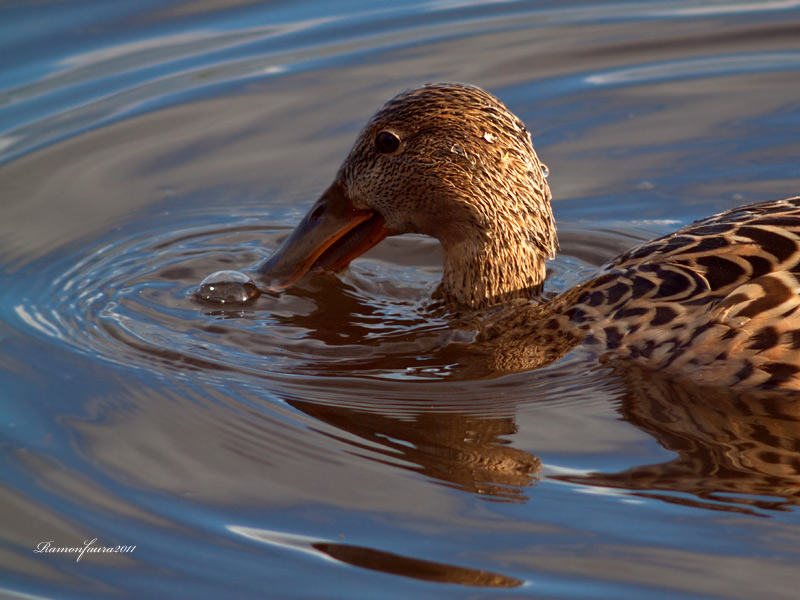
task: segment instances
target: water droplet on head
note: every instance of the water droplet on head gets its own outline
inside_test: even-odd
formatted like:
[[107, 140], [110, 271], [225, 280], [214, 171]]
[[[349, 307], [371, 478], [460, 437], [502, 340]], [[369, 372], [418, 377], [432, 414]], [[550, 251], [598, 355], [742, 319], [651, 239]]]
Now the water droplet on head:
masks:
[[248, 304], [259, 296], [260, 292], [249, 276], [238, 271], [230, 270], [220, 270], [206, 277], [197, 288], [195, 295], [200, 300], [217, 304]]
[[458, 154], [462, 156], [466, 156], [466, 151], [460, 146], [456, 144], [452, 144], [454, 145], [451, 148], [451, 152]]
[[498, 138], [499, 137], [495, 134], [491, 132], [484, 132], [483, 137], [487, 142], [492, 143], [496, 142]]
[[540, 166], [541, 171], [544, 178], [547, 178], [549, 175], [549, 168], [543, 163], [541, 163]]

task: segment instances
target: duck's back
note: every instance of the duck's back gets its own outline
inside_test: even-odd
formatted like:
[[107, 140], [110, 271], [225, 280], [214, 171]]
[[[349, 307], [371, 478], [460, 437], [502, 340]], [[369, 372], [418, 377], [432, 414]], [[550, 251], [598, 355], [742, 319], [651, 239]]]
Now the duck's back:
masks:
[[800, 197], [737, 208], [696, 222], [672, 234], [637, 247], [609, 263], [598, 278], [584, 286], [569, 312], [570, 321], [585, 330], [584, 343], [595, 346], [601, 354], [634, 361], [705, 384], [768, 389], [800, 389], [800, 201]]

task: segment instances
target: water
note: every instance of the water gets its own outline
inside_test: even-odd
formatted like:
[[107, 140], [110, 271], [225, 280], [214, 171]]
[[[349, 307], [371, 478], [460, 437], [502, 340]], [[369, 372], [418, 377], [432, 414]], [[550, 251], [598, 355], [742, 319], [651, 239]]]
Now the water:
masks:
[[[0, 596], [15, 598], [185, 597], [352, 598], [794, 598], [800, 579], [799, 408], [784, 398], [732, 398], [600, 364], [579, 353], [540, 371], [491, 378], [472, 369], [468, 344], [429, 300], [441, 274], [438, 244], [417, 236], [387, 239], [340, 276], [318, 276], [282, 293], [265, 293], [245, 306], [211, 306], [195, 299], [196, 285], [213, 271], [246, 269], [269, 255], [328, 184], [362, 124], [385, 100], [406, 87], [440, 79], [471, 82], [494, 92], [524, 120], [548, 169], [563, 251], [549, 266], [549, 290], [568, 289], [619, 252], [690, 221], [740, 204], [800, 194], [800, 5], [796, 2], [485, 3], [413, 2], [385, 9], [367, 2], [81, 2], [65, 4], [6, 2], [0, 9], [0, 374], [3, 449], [0, 524]], [[96, 538], [95, 547], [136, 546], [131, 553], [34, 553], [40, 543], [77, 548]]]

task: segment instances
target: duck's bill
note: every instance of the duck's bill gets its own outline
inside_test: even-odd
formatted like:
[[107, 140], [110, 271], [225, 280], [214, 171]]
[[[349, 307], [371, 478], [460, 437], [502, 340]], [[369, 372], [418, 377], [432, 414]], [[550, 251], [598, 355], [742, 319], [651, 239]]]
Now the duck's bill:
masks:
[[383, 218], [373, 211], [355, 208], [341, 184], [334, 183], [320, 198], [273, 255], [255, 269], [262, 287], [274, 290], [291, 286], [307, 272], [338, 271], [345, 267], [355, 258], [367, 251], [389, 235]]

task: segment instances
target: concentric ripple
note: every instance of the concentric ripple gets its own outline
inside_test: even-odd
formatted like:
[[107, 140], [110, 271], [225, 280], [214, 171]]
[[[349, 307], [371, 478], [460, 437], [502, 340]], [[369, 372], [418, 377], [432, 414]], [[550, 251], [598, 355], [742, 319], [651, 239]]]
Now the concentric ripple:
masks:
[[[401, 403], [431, 397], [429, 385], [434, 382], [450, 382], [436, 393], [440, 409], [450, 405], [465, 410], [464, 393], [484, 408], [488, 400], [498, 408], [498, 398], [509, 400], [509, 380], [484, 383], [480, 394], [469, 384], [488, 375], [473, 368], [469, 343], [473, 332], [454, 329], [449, 315], [429, 299], [441, 275], [438, 243], [415, 235], [391, 239], [339, 275], [316, 275], [281, 293], [265, 293], [253, 302], [212, 307], [194, 297], [198, 284], [212, 271], [249, 268], [268, 255], [288, 232], [288, 224], [265, 223], [263, 215], [243, 212], [226, 215], [210, 212], [199, 215], [180, 214], [180, 225], [161, 219], [155, 228], [141, 222], [111, 232], [103, 240], [75, 252], [44, 257], [14, 272], [6, 289], [11, 320], [66, 348], [130, 368], [142, 368], [165, 376], [182, 377], [189, 371], [194, 380], [219, 384], [234, 375], [241, 384], [258, 385], [266, 380], [279, 397], [282, 384], [290, 386], [289, 396], [313, 392], [314, 397], [337, 404], [379, 399], [384, 386], [387, 398]], [[553, 264], [551, 283], [555, 289], [567, 287], [592, 270], [592, 266], [566, 254]], [[567, 367], [558, 384], [568, 390], [575, 376]], [[530, 380], [518, 392], [510, 397], [531, 397]], [[561, 369], [536, 375], [542, 385]], [[404, 381], [403, 398], [397, 398], [397, 380]], [[631, 242], [606, 240], [610, 247]]]
[[[334, 359], [340, 365], [386, 353], [384, 346], [402, 347], [409, 331], [420, 331], [420, 337], [437, 337], [444, 328], [444, 320], [428, 317], [425, 302], [436, 275], [390, 267], [379, 271], [367, 261], [341, 279], [323, 275], [289, 293], [262, 296], [253, 306], [237, 305], [222, 309], [201, 304], [193, 297], [197, 284], [210, 272], [225, 268], [243, 268], [260, 261], [284, 234], [254, 223], [253, 215], [240, 214], [226, 217], [228, 225], [211, 215], [212, 224], [200, 223], [125, 232], [71, 255], [41, 259], [25, 268], [29, 273], [15, 273], [9, 293], [16, 297], [12, 308], [18, 318], [44, 335], [74, 349], [125, 365], [173, 367], [260, 373], [300, 372], [314, 362], [318, 368]], [[20, 284], [34, 280], [37, 287], [24, 289]], [[391, 283], [396, 277], [402, 284]]]

